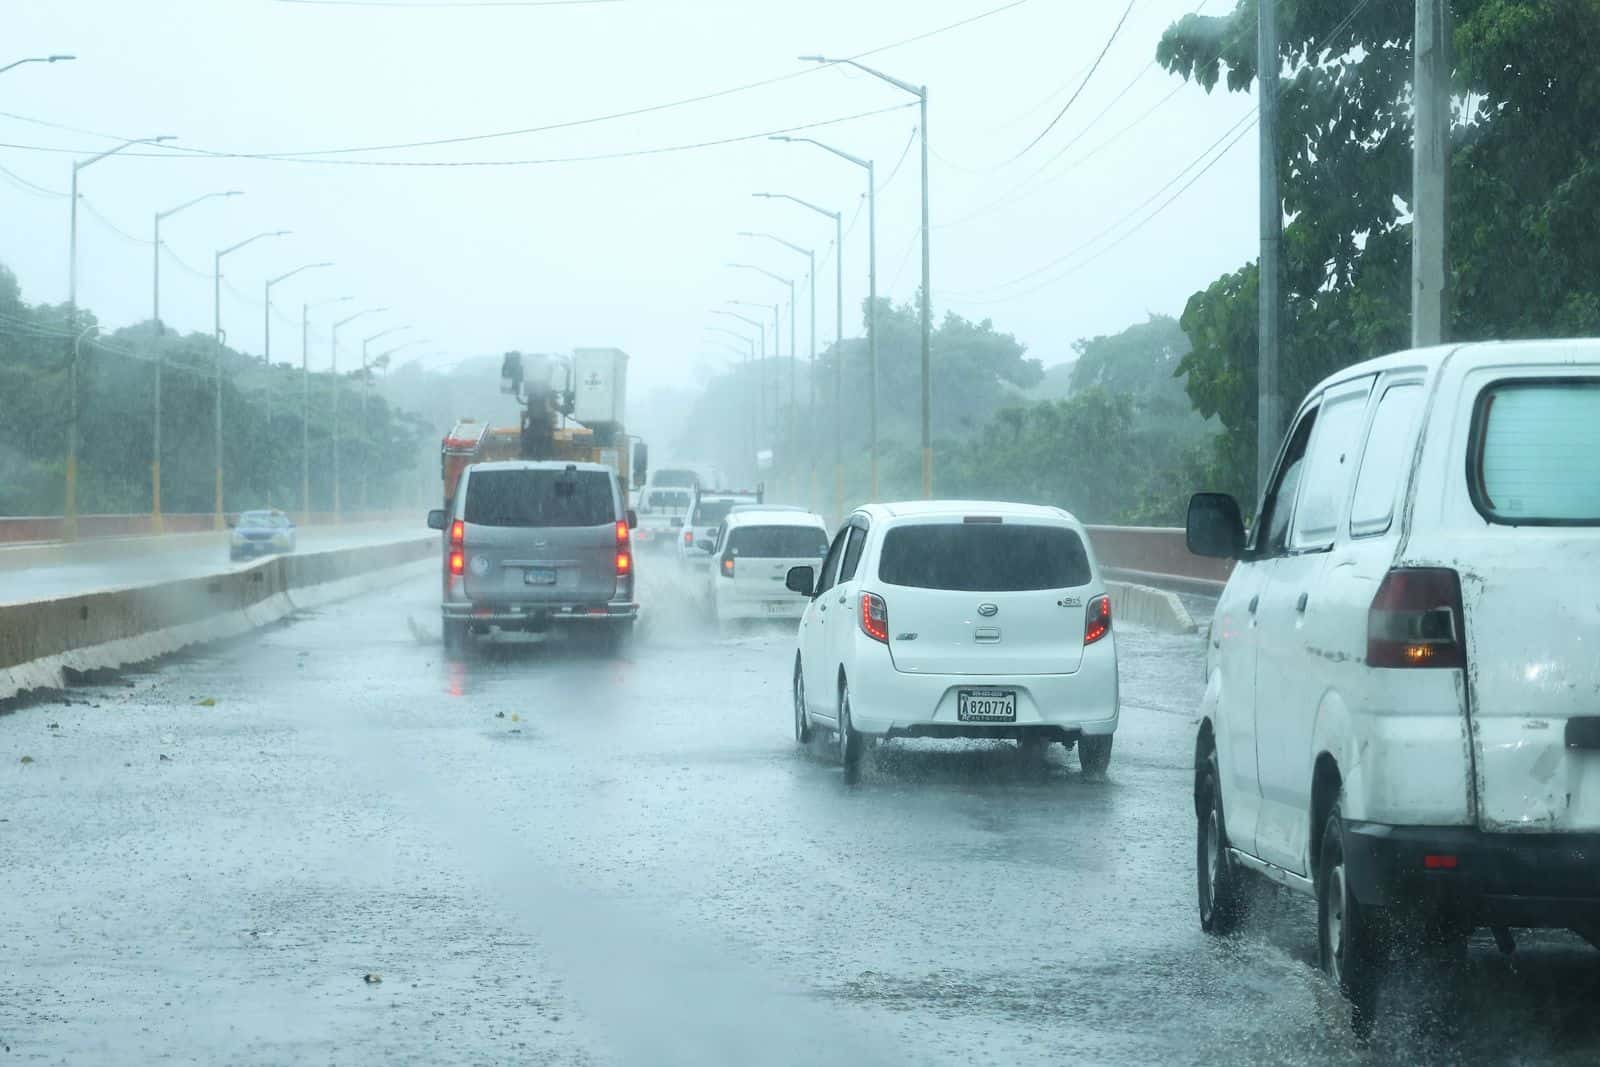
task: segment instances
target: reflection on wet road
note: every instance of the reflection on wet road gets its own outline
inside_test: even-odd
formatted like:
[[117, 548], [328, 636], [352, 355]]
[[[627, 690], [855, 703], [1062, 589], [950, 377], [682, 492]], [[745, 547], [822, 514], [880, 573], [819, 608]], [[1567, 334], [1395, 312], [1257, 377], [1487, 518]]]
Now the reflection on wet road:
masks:
[[333, 606], [252, 638], [0, 715], [0, 899], [0, 1040], [18, 1060], [124, 1063], [148, 1060], [627, 1063], [631, 1064], [1593, 1062], [1600, 1056], [1600, 955], [1565, 936], [1531, 940], [1509, 961], [1481, 943], [1458, 974], [1417, 978], [1390, 996], [1371, 1051], [1350, 1040], [1339, 1000], [1314, 968], [1311, 908], [1299, 898], [1274, 898], [1242, 936], [1220, 943], [1200, 934], [1193, 909], [1192, 722], [1202, 682], [1198, 640], [1121, 630], [1124, 713], [1108, 778], [1091, 782], [1059, 748], [1031, 763], [1005, 743], [894, 742], [870, 752], [860, 783], [848, 786], [822, 743], [803, 753], [792, 743], [788, 683], [793, 637], [776, 628], [719, 635], [648, 571], [650, 618], [623, 659], [563, 644], [504, 644], [449, 665], [438, 646], [434, 579], [422, 570], [392, 591]]

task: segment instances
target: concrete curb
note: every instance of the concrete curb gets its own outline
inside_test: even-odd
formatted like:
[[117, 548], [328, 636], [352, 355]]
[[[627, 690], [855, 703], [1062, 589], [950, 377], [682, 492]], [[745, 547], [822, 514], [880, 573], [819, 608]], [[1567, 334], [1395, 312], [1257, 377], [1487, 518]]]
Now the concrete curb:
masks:
[[0, 702], [32, 689], [63, 687], [66, 672], [117, 668], [152, 659], [197, 644], [238, 636], [302, 610], [393, 583], [392, 569], [415, 563], [439, 552], [436, 533], [403, 541], [273, 558], [240, 570], [137, 587], [0, 606]]
[[1187, 634], [1196, 632], [1197, 627], [1189, 613], [1176, 593], [1144, 585], [1109, 580], [1105, 583], [1112, 602], [1112, 614], [1114, 622], [1125, 621], [1169, 633]]

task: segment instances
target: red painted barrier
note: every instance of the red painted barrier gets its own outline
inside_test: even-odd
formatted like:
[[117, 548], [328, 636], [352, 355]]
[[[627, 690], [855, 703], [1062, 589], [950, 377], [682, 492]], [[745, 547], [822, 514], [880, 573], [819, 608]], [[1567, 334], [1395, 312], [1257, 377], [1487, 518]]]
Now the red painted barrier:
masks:
[[[143, 513], [127, 515], [79, 515], [78, 520], [78, 540], [88, 540], [110, 538], [155, 536], [156, 532], [151, 514]], [[0, 544], [16, 544], [61, 541], [64, 537], [64, 519], [59, 516], [38, 516], [8, 517], [0, 516]], [[161, 534], [197, 533], [212, 530], [214, 517], [212, 513], [163, 514]], [[401, 520], [418, 520], [419, 512], [346, 512], [342, 520], [344, 524]], [[335, 524], [336, 518], [331, 512], [289, 513], [296, 526], [327, 526]], [[231, 520], [237, 517], [231, 514], [227, 517]]]

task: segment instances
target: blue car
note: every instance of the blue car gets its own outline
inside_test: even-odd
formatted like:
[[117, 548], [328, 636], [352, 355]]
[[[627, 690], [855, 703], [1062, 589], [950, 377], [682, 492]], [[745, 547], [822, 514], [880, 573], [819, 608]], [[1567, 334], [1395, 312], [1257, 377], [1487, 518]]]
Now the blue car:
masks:
[[295, 547], [295, 526], [287, 515], [278, 510], [257, 510], [242, 512], [233, 526], [230, 538], [230, 560], [238, 561], [276, 553], [294, 552]]

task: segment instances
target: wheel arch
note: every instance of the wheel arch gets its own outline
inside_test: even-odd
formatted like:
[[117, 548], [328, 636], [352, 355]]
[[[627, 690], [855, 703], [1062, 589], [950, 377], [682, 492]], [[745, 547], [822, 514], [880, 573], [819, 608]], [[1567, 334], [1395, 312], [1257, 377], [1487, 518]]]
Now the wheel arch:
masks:
[[1193, 794], [1196, 817], [1201, 817], [1203, 801], [1200, 785], [1202, 775], [1209, 757], [1216, 749], [1214, 730], [1211, 718], [1207, 716], [1202, 718], [1196, 736], [1194, 756], [1195, 775], [1193, 789]]
[[1343, 789], [1343, 779], [1339, 764], [1335, 756], [1331, 752], [1323, 751], [1317, 755], [1314, 765], [1309, 813], [1310, 823], [1308, 837], [1309, 870], [1315, 872], [1318, 867], [1318, 858], [1321, 853], [1322, 840], [1329, 814], [1339, 799]]

